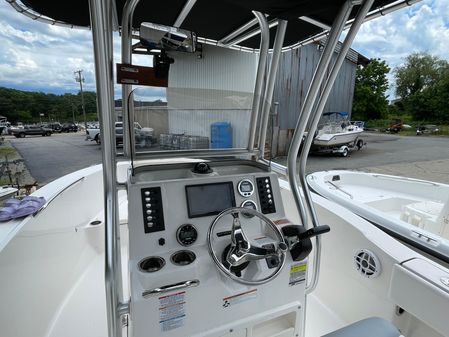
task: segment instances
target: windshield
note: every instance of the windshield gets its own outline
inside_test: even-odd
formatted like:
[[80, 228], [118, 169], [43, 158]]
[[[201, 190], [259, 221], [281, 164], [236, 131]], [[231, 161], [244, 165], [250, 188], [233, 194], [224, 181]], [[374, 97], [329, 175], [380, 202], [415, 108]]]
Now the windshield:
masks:
[[138, 88], [133, 91], [134, 101], [134, 121], [142, 127], [135, 134], [135, 146], [137, 152], [149, 151], [153, 152], [162, 151], [232, 149], [241, 149], [247, 147], [253, 94], [248, 92], [192, 88], [167, 88], [159, 91], [160, 96], [155, 97], [153, 88]]

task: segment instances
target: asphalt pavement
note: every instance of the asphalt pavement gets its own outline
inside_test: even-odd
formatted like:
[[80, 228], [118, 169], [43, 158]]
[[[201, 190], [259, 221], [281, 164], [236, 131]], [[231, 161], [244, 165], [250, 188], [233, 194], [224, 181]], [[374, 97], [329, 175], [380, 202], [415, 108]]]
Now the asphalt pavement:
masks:
[[[363, 137], [367, 144], [359, 151], [355, 150], [346, 158], [335, 155], [319, 155], [313, 154], [309, 156], [307, 167], [307, 173], [318, 171], [337, 169], [349, 169], [408, 176], [440, 182], [449, 183], [449, 138], [434, 136], [405, 136], [364, 132]], [[81, 132], [74, 134], [54, 134], [50, 137], [34, 136], [29, 136], [19, 139], [7, 137], [11, 143], [18, 151], [23, 158], [32, 176], [41, 184], [45, 184], [59, 177], [72, 172], [101, 162], [101, 147], [94, 142], [85, 141], [85, 135]], [[285, 165], [286, 158], [276, 158], [275, 161]]]
[[101, 163], [101, 149], [99, 145], [94, 142], [85, 140], [85, 133], [80, 132], [76, 133], [68, 133], [54, 134], [48, 137], [38, 136], [27, 136], [23, 138], [7, 137], [10, 142], [24, 159], [25, 163], [33, 178], [41, 185], [46, 184], [66, 174], [97, 164]]
[[[355, 170], [403, 176], [449, 184], [449, 137], [443, 136], [407, 136], [379, 133], [364, 132], [362, 136], [367, 145], [360, 150], [353, 150], [347, 158], [341, 157], [337, 154], [310, 154], [307, 163], [307, 173], [330, 170]], [[287, 158], [276, 158], [275, 161], [285, 165]]]

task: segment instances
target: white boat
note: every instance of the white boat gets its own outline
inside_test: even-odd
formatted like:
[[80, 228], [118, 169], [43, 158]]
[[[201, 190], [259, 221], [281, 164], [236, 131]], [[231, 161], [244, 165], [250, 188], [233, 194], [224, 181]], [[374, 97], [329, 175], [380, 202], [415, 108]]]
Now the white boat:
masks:
[[323, 147], [334, 147], [341, 146], [345, 144], [350, 144], [354, 146], [363, 146], [363, 142], [361, 139], [359, 144], [358, 142], [359, 138], [364, 129], [358, 125], [352, 124], [347, 119], [347, 113], [335, 112], [330, 112], [322, 114], [321, 125], [319, 125], [318, 132], [313, 142], [314, 147], [320, 148]]
[[394, 233], [399, 238], [425, 250], [449, 264], [449, 185], [416, 179], [389, 175], [339, 170], [341, 171], [330, 171], [316, 172], [308, 176], [307, 180], [310, 187], [319, 194], [342, 205], [381, 228]]
[[[318, 0], [314, 2], [269, 0], [265, 1], [171, 1], [117, 1], [97, 0], [64, 2], [28, 0], [23, 4], [7, 1], [20, 12], [37, 20], [59, 25], [90, 27], [92, 29], [103, 164], [77, 171], [48, 184], [33, 194], [47, 199], [45, 205], [27, 218], [0, 224], [9, 228], [0, 238], [0, 335], [7, 337], [120, 337], [200, 337], [346, 337], [353, 336], [376, 337], [448, 337], [449, 271], [447, 267], [410, 248], [348, 210], [309, 191], [304, 176], [307, 145], [302, 147], [298, 176], [297, 159], [306, 126], [317, 124], [336, 76], [362, 21], [410, 5], [411, 1], [338, 1]], [[327, 36], [327, 43], [304, 102], [291, 144], [287, 169], [263, 159], [265, 139], [277, 65], [282, 48], [313, 41], [320, 36]], [[235, 117], [234, 130], [246, 135], [244, 146], [221, 149], [157, 150], [136, 153], [129, 125], [133, 125], [133, 93], [131, 85], [141, 81], [167, 87], [167, 118], [151, 118], [152, 123], [170, 121], [168, 134], [195, 133], [199, 136], [219, 119]], [[122, 77], [124, 137], [123, 156], [116, 156], [113, 75], [113, 27], [121, 26], [122, 60], [115, 70]], [[216, 75], [213, 63], [238, 54], [237, 49], [257, 53], [256, 66], [230, 67]], [[154, 68], [136, 67], [130, 58], [134, 46], [137, 52], [154, 54]], [[351, 19], [351, 26], [331, 68], [331, 61], [343, 28]], [[180, 71], [214, 74], [198, 84], [196, 75], [178, 77]], [[270, 63], [267, 68], [270, 28], [276, 30]], [[253, 93], [238, 91], [237, 87], [253, 77]], [[211, 83], [222, 76], [228, 76], [233, 87]], [[258, 73], [242, 78], [242, 72], [256, 68]], [[318, 19], [333, 23], [330, 32]], [[134, 34], [140, 34], [141, 43], [132, 44]], [[311, 145], [313, 126], [304, 143]], [[196, 54], [192, 53], [199, 41], [203, 44]], [[260, 44], [251, 39], [260, 32]], [[146, 15], [150, 22], [139, 28]], [[186, 27], [199, 29], [195, 33], [186, 31]], [[180, 129], [170, 130], [174, 123]], [[319, 34], [309, 40], [309, 34]]]
[[1, 202], [12, 196], [17, 193], [18, 189], [14, 187], [6, 185], [0, 187], [0, 202]]

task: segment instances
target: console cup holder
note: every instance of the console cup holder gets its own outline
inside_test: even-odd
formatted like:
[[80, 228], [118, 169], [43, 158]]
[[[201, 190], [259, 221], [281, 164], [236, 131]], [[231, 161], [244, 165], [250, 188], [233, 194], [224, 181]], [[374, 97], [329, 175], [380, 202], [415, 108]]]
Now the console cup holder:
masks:
[[157, 256], [153, 256], [145, 258], [139, 262], [138, 266], [140, 271], [145, 272], [149, 272], [149, 273], [158, 271], [163, 268], [165, 264], [165, 260], [161, 257]]
[[171, 260], [173, 264], [177, 265], [182, 266], [188, 265], [195, 261], [196, 257], [196, 256], [192, 251], [186, 250], [182, 250], [177, 252], [176, 252], [171, 256]]

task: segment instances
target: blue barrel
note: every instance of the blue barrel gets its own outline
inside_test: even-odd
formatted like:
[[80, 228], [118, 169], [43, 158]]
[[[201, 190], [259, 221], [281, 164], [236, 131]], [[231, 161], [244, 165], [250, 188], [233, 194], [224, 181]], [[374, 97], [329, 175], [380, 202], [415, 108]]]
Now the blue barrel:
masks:
[[232, 148], [232, 128], [230, 122], [216, 122], [211, 124], [211, 149], [224, 148]]

